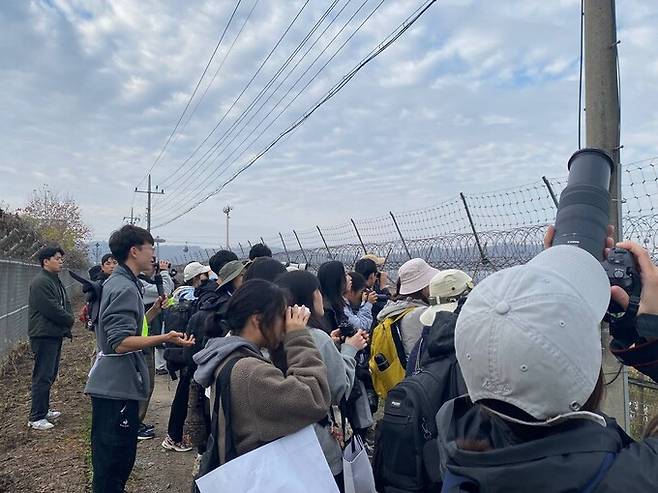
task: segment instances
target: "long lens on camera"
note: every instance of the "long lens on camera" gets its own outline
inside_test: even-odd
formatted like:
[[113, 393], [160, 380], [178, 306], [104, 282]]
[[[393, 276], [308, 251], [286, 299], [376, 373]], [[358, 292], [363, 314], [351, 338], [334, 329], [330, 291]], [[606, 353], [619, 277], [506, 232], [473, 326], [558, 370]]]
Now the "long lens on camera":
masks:
[[609, 155], [602, 150], [589, 148], [580, 150], [573, 154], [568, 163], [569, 174], [568, 183], [561, 195], [555, 223], [556, 232], [553, 245], [566, 244], [577, 246], [587, 251], [599, 260], [603, 260], [603, 254], [609, 221], [609, 210], [610, 200], [609, 187], [611, 174], [614, 169], [614, 164]]

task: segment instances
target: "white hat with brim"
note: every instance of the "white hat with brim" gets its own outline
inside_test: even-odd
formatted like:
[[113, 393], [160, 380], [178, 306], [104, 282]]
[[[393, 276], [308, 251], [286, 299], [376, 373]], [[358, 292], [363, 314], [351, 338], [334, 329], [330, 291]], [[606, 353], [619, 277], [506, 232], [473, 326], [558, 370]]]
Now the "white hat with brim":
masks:
[[439, 271], [426, 263], [423, 259], [417, 258], [408, 261], [403, 264], [398, 271], [400, 282], [400, 295], [407, 295], [415, 293], [429, 286], [432, 279]]
[[602, 362], [600, 325], [610, 301], [610, 284], [601, 263], [586, 251], [574, 246], [561, 245], [547, 249], [526, 264], [498, 271], [484, 280], [472, 290], [460, 313], [455, 330], [455, 345], [457, 357], [471, 400], [475, 402], [486, 400], [502, 402], [514, 406], [532, 417], [532, 421], [521, 420], [496, 411], [491, 411], [507, 420], [535, 426], [550, 426], [568, 419], [591, 419], [605, 426], [605, 420], [597, 419], [595, 413], [583, 411], [582, 407], [590, 398], [597, 384]]
[[441, 311], [454, 312], [458, 306], [458, 302], [448, 302], [448, 303], [432, 305], [421, 314], [420, 319], [421, 323], [426, 326], [431, 326], [433, 325], [436, 314]]
[[434, 319], [437, 312], [442, 311], [454, 312], [458, 305], [456, 299], [473, 288], [473, 281], [471, 277], [463, 271], [455, 269], [448, 269], [438, 272], [432, 279], [429, 286], [429, 299], [430, 307], [421, 314], [420, 319], [421, 323], [427, 326], [433, 325]]
[[192, 279], [201, 274], [208, 273], [212, 270], [209, 266], [205, 266], [198, 262], [191, 262], [185, 266], [183, 274], [184, 280], [186, 282]]

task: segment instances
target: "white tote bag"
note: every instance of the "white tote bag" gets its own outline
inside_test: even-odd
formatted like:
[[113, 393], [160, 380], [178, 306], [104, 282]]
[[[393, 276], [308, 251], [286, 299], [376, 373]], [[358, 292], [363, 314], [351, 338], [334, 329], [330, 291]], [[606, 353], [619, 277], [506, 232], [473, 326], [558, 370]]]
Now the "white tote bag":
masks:
[[308, 426], [298, 432], [265, 445], [234, 459], [196, 480], [200, 493], [224, 493], [228, 492], [245, 493], [306, 493], [310, 492], [325, 493], [339, 493], [337, 485], [327, 463], [312, 426]]
[[354, 435], [345, 448], [343, 455], [343, 468], [345, 487], [345, 493], [376, 493], [375, 484], [372, 468], [367, 452], [360, 436]]

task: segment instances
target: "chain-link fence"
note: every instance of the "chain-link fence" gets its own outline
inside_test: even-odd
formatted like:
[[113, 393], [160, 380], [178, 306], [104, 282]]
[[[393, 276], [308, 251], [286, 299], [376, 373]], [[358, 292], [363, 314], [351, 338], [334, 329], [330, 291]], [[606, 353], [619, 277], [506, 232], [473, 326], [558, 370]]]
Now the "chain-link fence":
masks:
[[[393, 274], [409, 258], [421, 257], [436, 268], [458, 268], [470, 273], [479, 281], [493, 271], [527, 262], [542, 249], [546, 227], [554, 222], [559, 195], [567, 184], [567, 176], [553, 178], [545, 177], [526, 185], [479, 194], [460, 194], [435, 206], [396, 213], [392, 212], [375, 218], [353, 219], [334, 226], [316, 226], [311, 229], [293, 230], [266, 237], [258, 235], [232, 246], [232, 250], [245, 258], [253, 243], [265, 242], [275, 252], [273, 256], [283, 262], [306, 263], [314, 270], [322, 263], [332, 259], [342, 261], [348, 269], [366, 252], [386, 258], [385, 268]], [[654, 260], [658, 260], [658, 157], [622, 165], [622, 210], [623, 236], [646, 246]], [[658, 386], [636, 374], [630, 381], [630, 397], [631, 429], [637, 437], [652, 416], [658, 413]], [[218, 250], [208, 249], [174, 259], [179, 266], [194, 260], [206, 261]]]
[[[0, 363], [2, 363], [8, 352], [20, 342], [28, 340], [28, 300], [30, 280], [40, 271], [39, 265], [10, 260], [0, 260]], [[69, 296], [74, 296], [79, 285], [70, 279], [64, 271], [60, 276]]]

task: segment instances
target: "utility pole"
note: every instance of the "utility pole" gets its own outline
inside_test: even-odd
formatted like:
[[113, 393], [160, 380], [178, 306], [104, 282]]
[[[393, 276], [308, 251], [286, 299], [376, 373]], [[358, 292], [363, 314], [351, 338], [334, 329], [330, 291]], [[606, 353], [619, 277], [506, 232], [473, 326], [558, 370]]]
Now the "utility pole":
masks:
[[[623, 239], [620, 155], [620, 104], [618, 88], [618, 60], [615, 4], [615, 0], [584, 0], [585, 94], [586, 126], [586, 139], [587, 147], [600, 148], [609, 153], [614, 163], [614, 171], [611, 177], [610, 186], [611, 203], [609, 219], [615, 227], [615, 240]], [[625, 430], [629, 430], [629, 399], [628, 376], [625, 366], [620, 368], [620, 364], [609, 351], [609, 329], [606, 325], [602, 331], [603, 357], [603, 366], [606, 382], [612, 382], [607, 388], [603, 411], [616, 418], [618, 422]]]
[[123, 221], [129, 220], [129, 223], [130, 225], [134, 225], [136, 221], [140, 220], [134, 216], [134, 209], [135, 208], [131, 207], [131, 211], [130, 216], [125, 216], [123, 217]]
[[151, 176], [149, 173], [148, 178], [148, 185], [147, 190], [140, 190], [137, 188], [135, 188], [135, 193], [143, 193], [147, 194], [147, 231], [151, 231], [152, 202], [152, 195], [164, 195], [165, 191], [163, 190], [159, 190], [157, 184], [154, 191], [152, 190], [151, 183]]
[[227, 250], [231, 251], [230, 247], [229, 236], [229, 227], [230, 213], [233, 209], [232, 205], [228, 205], [223, 209], [223, 213], [226, 214], [226, 246]]

